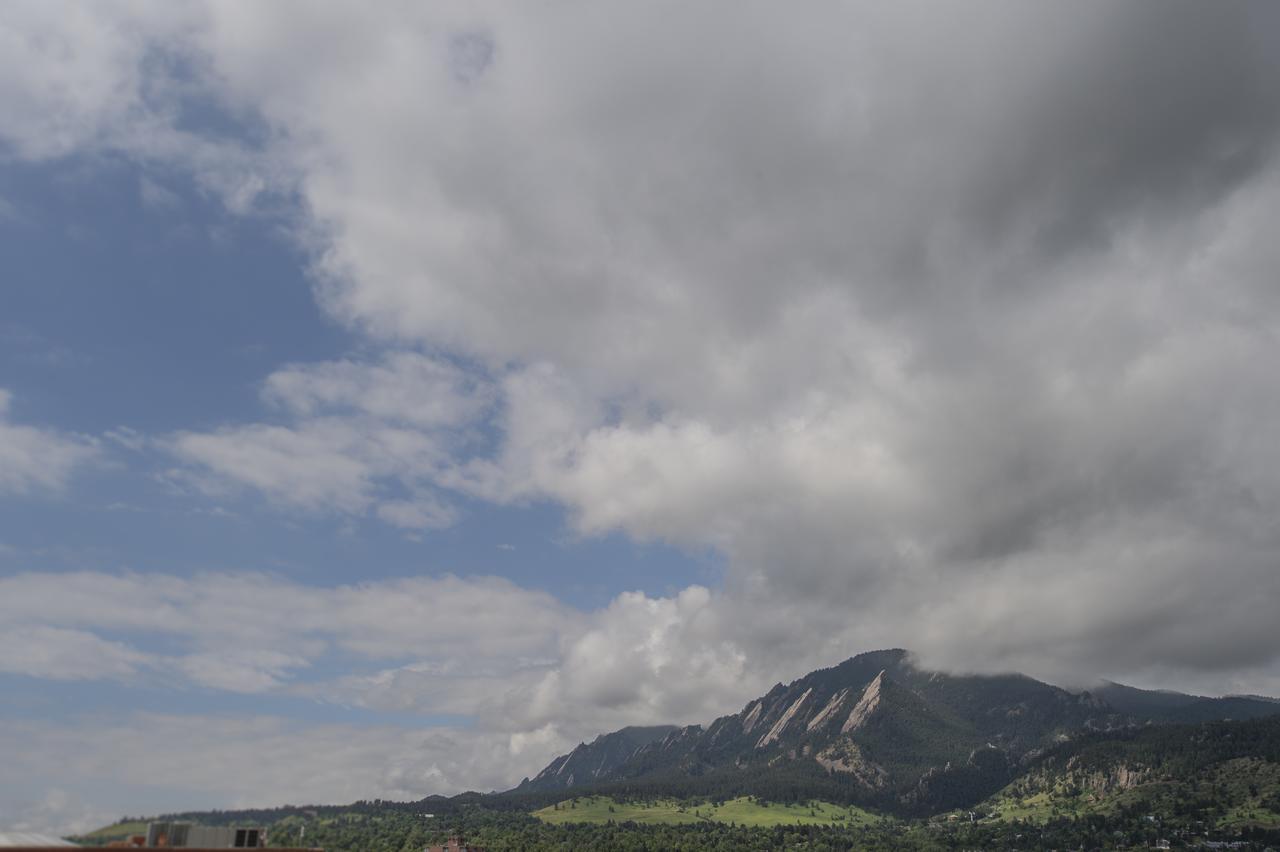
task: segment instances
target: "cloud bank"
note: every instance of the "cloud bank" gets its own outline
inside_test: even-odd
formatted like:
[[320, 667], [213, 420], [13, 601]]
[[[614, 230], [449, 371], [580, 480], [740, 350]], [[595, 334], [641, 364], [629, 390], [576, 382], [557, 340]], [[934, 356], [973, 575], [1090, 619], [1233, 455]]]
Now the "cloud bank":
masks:
[[[815, 642], [811, 624], [841, 648], [899, 632], [933, 662], [1084, 674], [1105, 665], [1216, 668], [1274, 660], [1280, 637], [1257, 609], [1276, 595], [1278, 466], [1269, 436], [1280, 402], [1269, 366], [1276, 352], [1275, 247], [1263, 236], [1280, 199], [1276, 146], [1280, 120], [1275, 10], [1263, 3], [1081, 4], [1054, 10], [994, 2], [983, 12], [917, 2], [892, 9], [853, 3], [799, 13], [748, 3], [730, 15], [676, 8], [517, 11], [467, 7], [380, 15], [312, 14], [301, 30], [287, 11], [212, 6], [191, 39], [222, 96], [277, 129], [269, 146], [302, 165], [296, 188], [307, 201], [318, 295], [333, 314], [387, 344], [440, 346], [484, 366], [503, 439], [494, 452], [417, 447], [435, 421], [390, 452], [379, 428], [414, 420], [358, 402], [375, 423], [350, 441], [321, 416], [307, 419], [300, 441], [333, 483], [296, 482], [286, 470], [259, 487], [364, 510], [370, 470], [422, 471], [433, 487], [498, 501], [552, 498], [569, 507], [578, 528], [718, 549], [729, 557], [724, 606], [813, 613], [750, 651], [792, 658]], [[267, 394], [296, 393], [300, 415], [336, 400], [347, 364], [271, 376]], [[184, 436], [186, 451], [226, 470], [237, 462], [214, 457], [215, 436]], [[387, 521], [446, 522], [438, 509], [381, 507]], [[221, 435], [269, 444], [283, 436], [257, 425]], [[355, 384], [376, 389], [396, 380], [374, 365]], [[455, 384], [437, 395], [445, 409], [464, 418]], [[461, 71], [458, 39], [486, 47]]]

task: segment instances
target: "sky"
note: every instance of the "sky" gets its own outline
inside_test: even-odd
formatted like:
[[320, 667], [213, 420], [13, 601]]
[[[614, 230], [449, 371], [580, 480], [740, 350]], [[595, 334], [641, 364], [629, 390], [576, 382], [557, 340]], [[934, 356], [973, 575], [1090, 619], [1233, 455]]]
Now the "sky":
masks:
[[1280, 283], [1280, 4], [1231, 0], [896, 2], [409, 3], [14, 0], [0, 20], [0, 829], [67, 832], [168, 810], [347, 801], [509, 788], [579, 742], [628, 724], [705, 723], [783, 681], [865, 650], [907, 646], [925, 666], [960, 672], [1020, 671], [1076, 688], [1106, 678], [1208, 693], [1280, 693]]

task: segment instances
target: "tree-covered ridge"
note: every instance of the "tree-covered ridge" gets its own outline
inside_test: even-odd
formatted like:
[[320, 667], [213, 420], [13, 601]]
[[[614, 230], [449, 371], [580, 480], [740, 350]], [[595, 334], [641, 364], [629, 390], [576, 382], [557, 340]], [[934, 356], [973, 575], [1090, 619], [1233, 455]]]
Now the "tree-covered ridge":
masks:
[[1251, 826], [1280, 829], [1280, 717], [1239, 722], [1217, 722], [1198, 725], [1156, 726], [1088, 737], [1046, 753], [982, 808], [1002, 817], [1043, 821], [1056, 816], [1094, 814], [1116, 815], [1136, 809], [1168, 815], [1185, 826]]
[[1228, 696], [1219, 698], [1191, 695], [1165, 690], [1146, 690], [1107, 681], [1091, 690], [1095, 695], [1106, 702], [1117, 711], [1140, 723], [1190, 723], [1223, 720], [1242, 720], [1266, 717], [1280, 713], [1280, 704], [1276, 700], [1258, 696]]
[[526, 778], [516, 789], [523, 792], [563, 790], [573, 786], [587, 784], [610, 777], [618, 767], [634, 756], [639, 749], [678, 730], [674, 725], [661, 725], [645, 727], [627, 727], [608, 734], [602, 734], [589, 744], [583, 743], [570, 752], [555, 759], [532, 779]]

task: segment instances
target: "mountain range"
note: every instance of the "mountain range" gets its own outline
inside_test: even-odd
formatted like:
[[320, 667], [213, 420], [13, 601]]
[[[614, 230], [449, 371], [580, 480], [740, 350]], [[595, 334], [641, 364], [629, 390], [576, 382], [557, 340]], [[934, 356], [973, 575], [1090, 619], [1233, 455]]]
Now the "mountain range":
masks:
[[809, 797], [856, 803], [904, 814], [932, 813], [979, 802], [1009, 784], [1057, 747], [1099, 733], [1132, 731], [1150, 725], [1251, 719], [1280, 714], [1280, 702], [1258, 697], [1211, 698], [1135, 688], [1105, 681], [1093, 691], [1071, 691], [1022, 675], [957, 675], [920, 668], [905, 649], [868, 652], [774, 688], [733, 715], [720, 717], [708, 725], [634, 727], [603, 735], [563, 755], [511, 792], [515, 794], [550, 794], [570, 790], [628, 794], [727, 797], [750, 794], [777, 801]]

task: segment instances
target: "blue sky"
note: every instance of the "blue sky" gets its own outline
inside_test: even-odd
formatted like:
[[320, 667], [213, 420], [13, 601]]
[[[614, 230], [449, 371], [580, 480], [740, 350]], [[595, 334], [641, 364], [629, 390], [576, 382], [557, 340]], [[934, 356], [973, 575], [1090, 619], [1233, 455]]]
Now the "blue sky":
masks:
[[0, 829], [68, 831], [164, 809], [388, 798], [510, 787], [580, 741], [628, 724], [707, 722], [783, 681], [869, 648], [911, 647], [922, 665], [956, 671], [1019, 671], [1081, 688], [1100, 678], [1210, 692], [1280, 693], [1280, 513], [1274, 223], [1280, 210], [1280, 28], [1276, 4], [1252, 1], [1042, 5], [986, 0], [983, 12], [931, 0], [790, 10], [768, 3], [511, 6], [465, 3], [39, 3], [11, 3], [0, 26], [0, 747]]
[[[259, 386], [276, 365], [340, 358], [368, 344], [324, 315], [312, 297], [306, 258], [270, 211], [237, 217], [178, 175], [167, 183], [118, 158], [71, 159], [35, 166], [14, 164], [5, 170], [3, 195], [18, 212], [0, 235], [9, 278], [0, 383], [14, 395], [17, 418], [88, 436], [117, 432], [153, 435], [259, 419], [265, 414]], [[334, 518], [271, 514], [248, 494], [229, 500], [182, 492], [163, 480], [166, 460], [107, 440], [112, 458], [77, 478], [74, 494], [7, 501], [2, 540], [44, 569], [84, 568], [86, 558], [108, 567], [191, 573], [252, 567], [307, 582], [336, 583], [439, 572], [496, 574], [550, 592], [583, 608], [600, 607], [622, 590], [666, 593], [695, 579], [715, 580], [714, 560], [655, 544], [637, 544], [617, 535], [581, 537], [566, 528], [561, 508], [543, 501], [508, 507], [467, 500], [459, 523], [424, 537], [409, 537], [374, 521], [335, 523]]]

